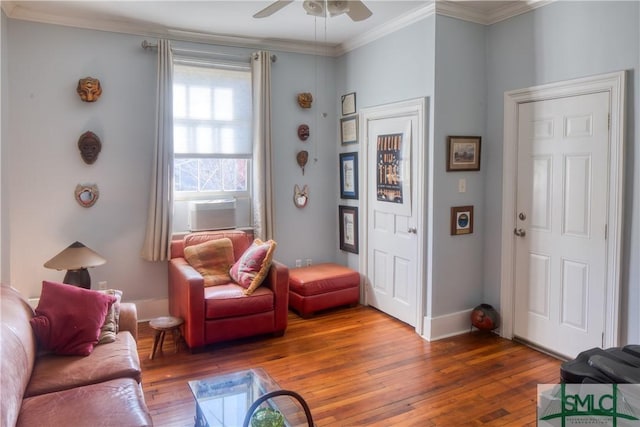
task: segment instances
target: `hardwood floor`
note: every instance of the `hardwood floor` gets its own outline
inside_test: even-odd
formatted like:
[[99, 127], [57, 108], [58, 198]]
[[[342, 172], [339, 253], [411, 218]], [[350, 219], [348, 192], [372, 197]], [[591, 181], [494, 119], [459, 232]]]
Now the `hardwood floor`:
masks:
[[143, 387], [146, 401], [156, 426], [194, 426], [195, 402], [187, 383], [192, 380], [261, 366], [278, 382], [281, 388], [293, 390], [301, 394], [310, 406], [316, 426], [536, 426], [536, 384], [559, 382], [560, 361], [515, 342], [502, 339], [491, 333], [475, 332], [433, 342], [424, 341], [407, 325], [369, 307], [355, 307], [325, 312], [311, 319], [302, 319], [293, 313], [289, 313], [289, 326], [284, 337], [251, 339], [211, 346], [203, 352], [192, 354], [184, 347], [177, 354], [173, 354], [173, 341], [168, 337], [165, 341], [164, 352], [149, 360], [154, 334], [145, 322], [141, 324], [138, 346], [143, 372]]

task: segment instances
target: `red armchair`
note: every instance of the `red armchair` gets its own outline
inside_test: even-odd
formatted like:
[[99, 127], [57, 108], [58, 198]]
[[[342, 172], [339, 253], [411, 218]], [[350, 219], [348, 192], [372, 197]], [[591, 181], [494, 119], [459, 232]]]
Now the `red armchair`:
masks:
[[191, 233], [180, 240], [174, 240], [171, 245], [171, 258], [168, 265], [169, 273], [169, 308], [171, 315], [183, 318], [185, 322], [183, 326], [183, 335], [189, 348], [193, 349], [218, 342], [252, 336], [272, 333], [276, 336], [282, 336], [286, 330], [288, 318], [289, 270], [286, 266], [274, 260], [268, 273], [261, 286], [248, 296], [243, 294], [243, 288], [232, 282], [227, 284], [208, 287], [203, 287], [203, 278], [184, 258], [184, 246], [197, 244], [213, 239], [228, 238], [232, 241], [235, 261], [236, 261], [253, 242], [253, 233], [237, 230]]

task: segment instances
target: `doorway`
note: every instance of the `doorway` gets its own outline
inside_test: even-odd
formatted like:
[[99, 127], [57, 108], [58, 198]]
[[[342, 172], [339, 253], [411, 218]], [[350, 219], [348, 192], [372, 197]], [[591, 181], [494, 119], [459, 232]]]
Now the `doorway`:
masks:
[[519, 338], [563, 357], [574, 358], [580, 351], [596, 346], [614, 346], [618, 343], [619, 263], [621, 238], [623, 142], [624, 72], [620, 72], [505, 93], [505, 132], [504, 137], [502, 260], [501, 302], [503, 322], [502, 335], [508, 338]]
[[365, 290], [365, 303], [374, 307], [414, 327], [417, 333], [422, 334], [424, 282], [424, 239], [426, 228], [423, 207], [426, 171], [424, 157], [426, 151], [424, 134], [425, 100], [421, 98], [413, 100], [362, 109], [360, 113], [360, 132], [362, 136], [363, 172], [363, 189], [365, 213], [362, 219], [364, 235], [360, 263], [366, 273]]

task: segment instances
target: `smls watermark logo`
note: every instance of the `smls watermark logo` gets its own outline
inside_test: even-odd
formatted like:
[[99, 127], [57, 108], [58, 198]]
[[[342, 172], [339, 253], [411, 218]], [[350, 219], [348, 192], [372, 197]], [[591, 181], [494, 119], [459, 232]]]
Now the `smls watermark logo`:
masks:
[[640, 426], [640, 384], [539, 384], [538, 389], [538, 408], [537, 418], [539, 427], [549, 427], [606, 426], [617, 427]]

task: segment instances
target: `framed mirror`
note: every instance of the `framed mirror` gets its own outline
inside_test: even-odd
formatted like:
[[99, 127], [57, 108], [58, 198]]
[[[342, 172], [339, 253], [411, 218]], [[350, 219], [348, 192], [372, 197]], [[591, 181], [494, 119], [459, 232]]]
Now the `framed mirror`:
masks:
[[78, 184], [75, 189], [75, 198], [79, 205], [86, 208], [93, 206], [96, 202], [99, 197], [99, 192], [98, 188], [96, 184]]

